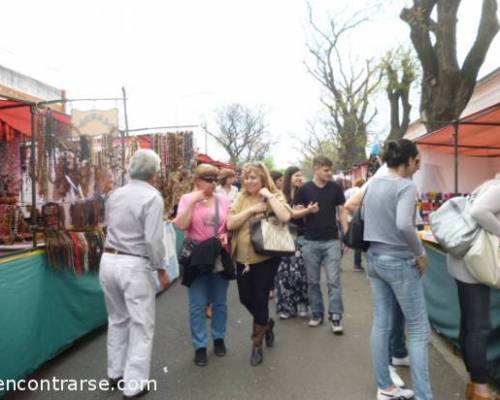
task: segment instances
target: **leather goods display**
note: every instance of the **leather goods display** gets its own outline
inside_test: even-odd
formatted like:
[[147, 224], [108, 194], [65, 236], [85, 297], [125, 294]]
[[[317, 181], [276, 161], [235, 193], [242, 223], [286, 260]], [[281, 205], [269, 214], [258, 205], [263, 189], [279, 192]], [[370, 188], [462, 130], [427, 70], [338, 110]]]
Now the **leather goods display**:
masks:
[[297, 249], [295, 240], [296, 238], [288, 223], [282, 223], [275, 215], [266, 215], [264, 218], [255, 220], [250, 222], [251, 241], [255, 251], [258, 254], [270, 256], [282, 257], [294, 255]]

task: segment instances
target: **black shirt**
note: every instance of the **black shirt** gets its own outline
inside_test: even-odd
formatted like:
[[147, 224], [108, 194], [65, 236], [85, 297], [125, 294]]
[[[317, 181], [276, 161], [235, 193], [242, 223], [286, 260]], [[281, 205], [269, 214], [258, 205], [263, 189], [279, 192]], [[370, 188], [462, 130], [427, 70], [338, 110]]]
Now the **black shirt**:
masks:
[[309, 214], [304, 219], [304, 239], [311, 240], [317, 241], [322, 240], [331, 240], [339, 238], [338, 231], [336, 213], [336, 207], [345, 203], [345, 199], [343, 191], [340, 185], [335, 182], [329, 182], [322, 188], [318, 187], [314, 182], [310, 181], [301, 186], [294, 198], [293, 204], [307, 207], [310, 202], [317, 202], [319, 207], [319, 212], [315, 214]]

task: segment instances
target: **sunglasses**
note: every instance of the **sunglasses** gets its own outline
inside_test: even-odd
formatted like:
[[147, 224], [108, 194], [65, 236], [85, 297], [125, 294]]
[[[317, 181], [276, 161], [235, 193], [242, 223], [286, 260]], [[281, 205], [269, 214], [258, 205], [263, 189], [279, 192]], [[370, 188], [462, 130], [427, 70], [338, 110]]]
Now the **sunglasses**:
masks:
[[217, 182], [217, 177], [210, 176], [206, 176], [204, 177], [200, 177], [200, 179], [206, 182], [211, 183]]

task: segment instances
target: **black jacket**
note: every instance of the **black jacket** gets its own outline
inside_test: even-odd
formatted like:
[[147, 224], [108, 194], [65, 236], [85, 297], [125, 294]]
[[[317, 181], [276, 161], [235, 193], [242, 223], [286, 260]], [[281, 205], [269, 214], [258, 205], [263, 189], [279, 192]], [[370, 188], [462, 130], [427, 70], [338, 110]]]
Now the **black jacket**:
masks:
[[195, 245], [191, 253], [190, 261], [189, 265], [184, 266], [182, 284], [189, 287], [198, 276], [210, 274], [213, 272], [216, 260], [219, 255], [221, 258], [223, 269], [220, 273], [221, 276], [226, 279], [235, 279], [235, 275], [234, 264], [229, 254], [222, 245], [221, 241], [217, 238], [213, 237]]

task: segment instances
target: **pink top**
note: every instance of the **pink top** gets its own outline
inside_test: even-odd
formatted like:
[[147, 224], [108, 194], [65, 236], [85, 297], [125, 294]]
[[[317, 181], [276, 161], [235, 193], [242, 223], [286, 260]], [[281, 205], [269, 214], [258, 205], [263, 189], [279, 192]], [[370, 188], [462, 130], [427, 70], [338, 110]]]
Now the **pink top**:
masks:
[[[206, 207], [202, 202], [198, 202], [194, 207], [190, 225], [186, 232], [186, 236], [191, 239], [197, 241], [204, 241], [214, 236], [215, 210], [215, 205], [212, 204], [210, 207]], [[217, 196], [219, 200], [219, 226], [218, 233], [219, 235], [227, 233], [226, 225], [228, 213], [230, 208], [230, 199], [225, 196]], [[177, 211], [178, 215], [183, 213], [191, 202], [192, 192], [181, 196]]]

